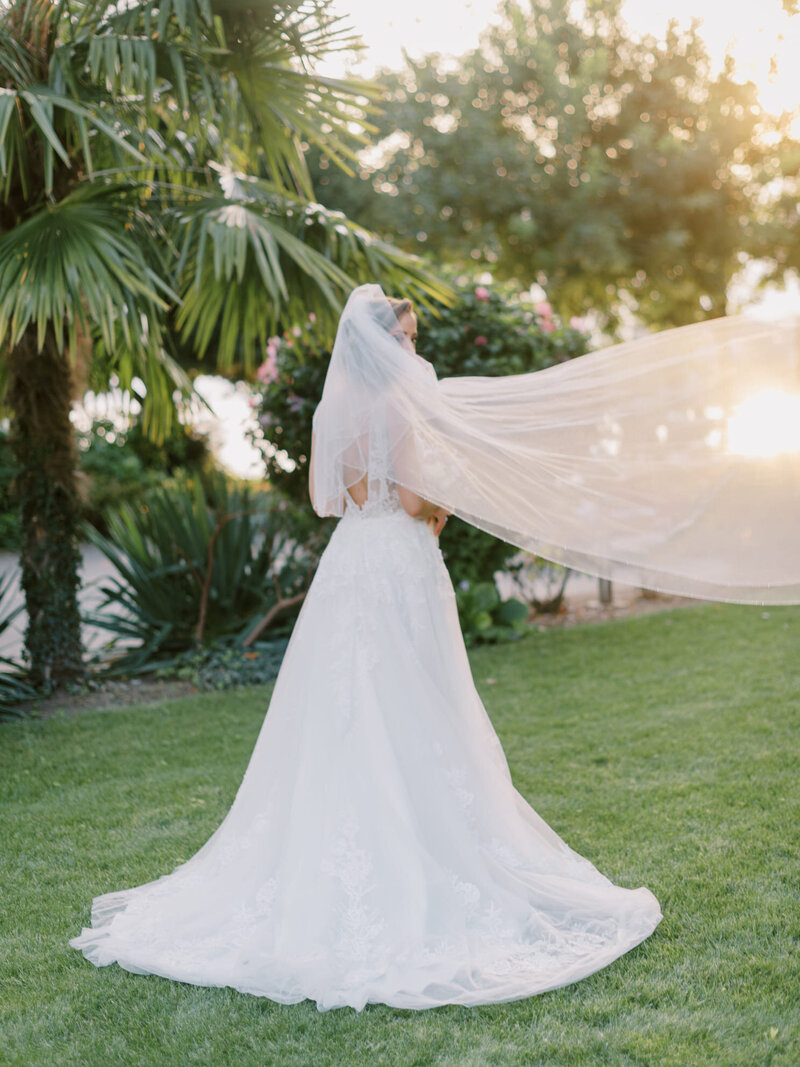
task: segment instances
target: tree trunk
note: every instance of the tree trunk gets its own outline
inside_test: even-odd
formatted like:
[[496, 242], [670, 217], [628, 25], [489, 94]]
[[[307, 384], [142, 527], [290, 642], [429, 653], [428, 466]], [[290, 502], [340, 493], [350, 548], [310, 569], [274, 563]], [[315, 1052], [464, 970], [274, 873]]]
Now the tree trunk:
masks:
[[22, 545], [20, 564], [29, 622], [25, 633], [26, 656], [34, 686], [49, 690], [84, 676], [77, 592], [81, 559], [78, 541], [80, 507], [76, 484], [77, 453], [70, 416], [72, 394], [70, 369], [66, 354], [59, 352], [52, 333], [48, 331], [42, 351], [37, 351], [36, 329], [29, 329], [9, 356], [8, 402], [12, 412], [11, 444], [19, 469], [15, 485], [20, 507]]

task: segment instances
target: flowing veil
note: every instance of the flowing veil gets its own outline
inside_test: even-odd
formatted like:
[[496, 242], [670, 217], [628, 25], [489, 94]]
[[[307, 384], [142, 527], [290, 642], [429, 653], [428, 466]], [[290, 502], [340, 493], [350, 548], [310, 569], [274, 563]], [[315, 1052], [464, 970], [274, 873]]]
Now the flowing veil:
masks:
[[602, 577], [673, 593], [724, 601], [770, 604], [800, 603], [800, 317], [773, 323], [737, 316], [681, 327], [611, 347], [544, 370], [515, 376], [436, 378], [433, 367], [405, 344], [388, 301], [377, 284], [354, 289], [341, 318], [321, 402], [313, 420], [318, 453], [312, 472], [313, 499], [319, 515], [342, 515], [346, 489], [366, 477], [373, 496], [391, 482], [405, 487], [492, 534], [553, 561]]

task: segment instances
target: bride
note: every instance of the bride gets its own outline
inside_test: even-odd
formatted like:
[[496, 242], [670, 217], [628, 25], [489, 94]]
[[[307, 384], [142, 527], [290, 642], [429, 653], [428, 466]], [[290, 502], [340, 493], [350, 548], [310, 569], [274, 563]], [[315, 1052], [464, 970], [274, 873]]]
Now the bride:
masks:
[[[647, 888], [619, 888], [568, 847], [513, 787], [504, 753], [472, 681], [452, 587], [437, 541], [449, 510], [441, 502], [464, 471], [463, 457], [432, 448], [446, 414], [435, 412], [436, 377], [432, 366], [415, 353], [416, 319], [409, 301], [389, 301], [376, 285], [355, 290], [342, 316], [321, 403], [315, 415], [309, 491], [318, 513], [341, 515], [301, 610], [249, 765], [232, 806], [219, 828], [190, 860], [156, 881], [94, 898], [91, 925], [70, 941], [89, 961], [205, 986], [227, 986], [286, 1004], [312, 998], [320, 1011], [375, 1002], [416, 1010], [446, 1004], [476, 1005], [522, 998], [574, 982], [610, 963], [649, 936], [661, 919], [658, 902]], [[435, 480], [438, 505], [421, 494]]]

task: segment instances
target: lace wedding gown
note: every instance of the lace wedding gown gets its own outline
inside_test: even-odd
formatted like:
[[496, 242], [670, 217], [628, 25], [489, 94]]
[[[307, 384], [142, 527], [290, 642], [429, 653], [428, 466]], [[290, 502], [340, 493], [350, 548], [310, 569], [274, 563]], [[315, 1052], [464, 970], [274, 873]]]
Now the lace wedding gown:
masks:
[[115, 962], [126, 969], [206, 986], [229, 986], [287, 1004], [313, 998], [320, 1010], [377, 1002], [416, 1010], [449, 1003], [469, 1005], [518, 999], [573, 982], [608, 964], [647, 937], [662, 918], [657, 901], [647, 889], [619, 889], [560, 839], [514, 789], [500, 744], [473, 684], [450, 580], [435, 538], [427, 524], [404, 513], [395, 492], [360, 509], [350, 500], [322, 559], [294, 630], [254, 752], [233, 805], [217, 831], [190, 860], [154, 882], [95, 898], [91, 926], [70, 942], [98, 967]]

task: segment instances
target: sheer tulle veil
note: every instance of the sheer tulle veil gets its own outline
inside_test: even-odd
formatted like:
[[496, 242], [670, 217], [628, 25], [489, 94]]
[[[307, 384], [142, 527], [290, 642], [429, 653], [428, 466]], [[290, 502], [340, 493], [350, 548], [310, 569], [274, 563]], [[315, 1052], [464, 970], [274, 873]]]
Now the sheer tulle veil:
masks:
[[367, 476], [371, 494], [381, 494], [388, 483], [403, 485], [478, 527], [551, 560], [603, 577], [668, 592], [718, 600], [758, 603], [800, 603], [800, 317], [773, 323], [737, 316], [681, 327], [618, 345], [536, 372], [516, 376], [437, 378], [431, 363], [412, 352], [379, 285], [363, 285], [352, 292], [340, 321], [322, 397], [314, 417], [316, 451], [311, 488], [320, 515], [343, 515], [346, 489]]

